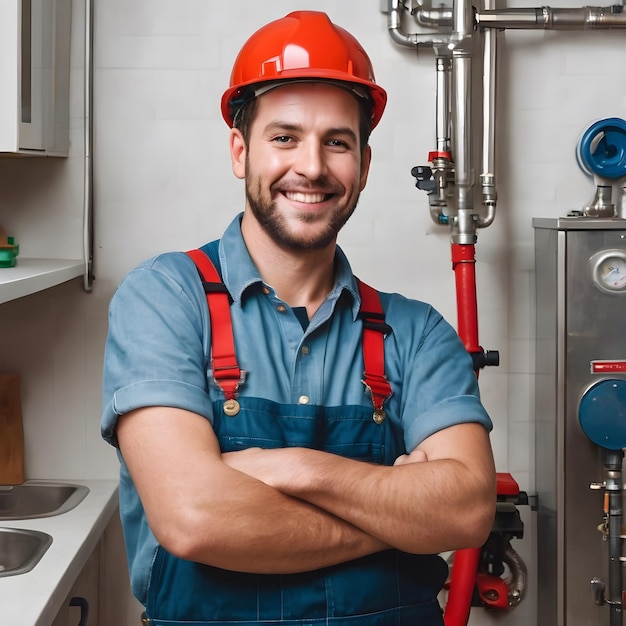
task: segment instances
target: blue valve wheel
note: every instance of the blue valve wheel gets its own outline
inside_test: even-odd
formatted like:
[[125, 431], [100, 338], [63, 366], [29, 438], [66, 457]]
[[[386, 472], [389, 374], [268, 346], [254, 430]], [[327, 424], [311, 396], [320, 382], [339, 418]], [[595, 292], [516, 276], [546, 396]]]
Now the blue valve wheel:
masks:
[[583, 133], [578, 143], [576, 153], [577, 161], [581, 169], [588, 175], [597, 175], [606, 179], [615, 180], [626, 176], [626, 120], [619, 118], [608, 118], [598, 121], [589, 126]]
[[607, 379], [595, 384], [583, 394], [579, 406], [579, 422], [584, 433], [593, 443], [609, 450], [618, 450], [626, 447], [626, 381], [618, 379]]

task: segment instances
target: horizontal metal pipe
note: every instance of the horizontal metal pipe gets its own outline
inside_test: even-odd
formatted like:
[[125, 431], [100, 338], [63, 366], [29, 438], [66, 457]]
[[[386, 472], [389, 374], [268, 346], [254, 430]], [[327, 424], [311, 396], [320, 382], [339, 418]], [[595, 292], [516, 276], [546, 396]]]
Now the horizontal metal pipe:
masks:
[[577, 29], [582, 25], [586, 29], [595, 29], [626, 28], [626, 14], [622, 12], [618, 13], [613, 11], [611, 7], [602, 8], [600, 7], [585, 7], [578, 9], [553, 9], [548, 13], [549, 23], [548, 28], [555, 29]]
[[443, 44], [447, 43], [448, 39], [447, 35], [436, 33], [430, 34], [404, 33], [402, 30], [402, 22], [401, 18], [403, 7], [401, 0], [390, 0], [387, 24], [388, 24], [388, 31], [391, 38], [397, 44], [409, 47], [415, 47], [425, 44]]
[[597, 29], [626, 28], [626, 13], [622, 12], [622, 7], [618, 5], [614, 7], [553, 8], [549, 7], [484, 10], [477, 13], [475, 17], [477, 24], [483, 28], [514, 29], [578, 30]]
[[478, 24], [482, 27], [507, 28], [532, 28], [539, 27], [543, 22], [541, 8], [518, 8], [516, 9], [499, 9], [479, 11], [475, 16]]
[[416, 21], [423, 26], [438, 27], [451, 27], [453, 23], [453, 14], [452, 9], [443, 7], [445, 8], [440, 8], [420, 9], [415, 14]]

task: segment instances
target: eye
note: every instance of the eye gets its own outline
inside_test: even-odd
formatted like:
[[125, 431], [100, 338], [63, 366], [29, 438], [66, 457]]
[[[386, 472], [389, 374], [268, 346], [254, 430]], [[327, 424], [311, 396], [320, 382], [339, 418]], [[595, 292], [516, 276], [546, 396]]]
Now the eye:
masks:
[[287, 144], [293, 141], [293, 140], [290, 136], [284, 135], [280, 135], [275, 137], [274, 138], [273, 136], [272, 141], [279, 144]]
[[351, 145], [347, 142], [343, 140], [337, 139], [331, 139], [326, 143], [332, 148], [338, 149], [341, 150], [349, 150]]

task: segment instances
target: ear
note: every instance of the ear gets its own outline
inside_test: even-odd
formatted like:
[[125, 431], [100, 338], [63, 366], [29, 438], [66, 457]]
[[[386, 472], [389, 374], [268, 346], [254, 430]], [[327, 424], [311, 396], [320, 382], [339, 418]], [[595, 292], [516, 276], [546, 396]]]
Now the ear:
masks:
[[360, 192], [365, 188], [368, 176], [370, 166], [371, 162], [371, 148], [369, 143], [365, 148], [362, 154], [361, 161], [360, 188]]
[[234, 128], [230, 132], [229, 143], [231, 158], [232, 170], [236, 177], [240, 179], [244, 179], [246, 174], [246, 145], [242, 134], [238, 129]]

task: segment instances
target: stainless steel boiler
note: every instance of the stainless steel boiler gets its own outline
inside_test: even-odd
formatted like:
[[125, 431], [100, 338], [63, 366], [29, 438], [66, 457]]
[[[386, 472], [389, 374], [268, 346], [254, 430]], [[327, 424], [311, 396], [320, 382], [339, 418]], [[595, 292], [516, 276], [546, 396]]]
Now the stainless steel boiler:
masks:
[[626, 444], [626, 219], [583, 216], [535, 220], [536, 302], [536, 433], [535, 466], [538, 501], [538, 578], [537, 582], [538, 626], [583, 626], [622, 625], [622, 542], [621, 507], [623, 490], [621, 480], [623, 448]]

